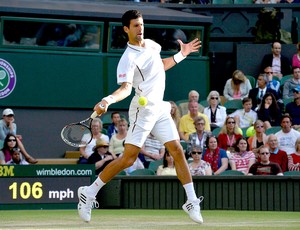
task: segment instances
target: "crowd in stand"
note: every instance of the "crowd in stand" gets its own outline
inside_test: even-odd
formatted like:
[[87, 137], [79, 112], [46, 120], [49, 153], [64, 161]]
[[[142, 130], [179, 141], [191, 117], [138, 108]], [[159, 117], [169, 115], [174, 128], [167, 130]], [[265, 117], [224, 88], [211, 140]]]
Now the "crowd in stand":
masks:
[[[272, 45], [272, 53], [265, 55], [262, 59], [261, 72], [252, 85], [249, 77], [239, 70], [234, 71], [231, 78], [225, 84], [222, 97], [218, 91], [213, 90], [208, 94], [206, 100], [199, 102], [200, 94], [195, 90], [191, 90], [186, 101], [175, 102], [171, 101], [171, 109], [170, 114], [178, 130], [182, 145], [186, 152], [186, 157], [192, 175], [218, 175], [228, 171], [236, 171], [246, 175], [282, 175], [287, 171], [300, 171], [300, 43], [297, 44], [297, 53], [290, 59], [281, 55], [281, 44], [275, 41]], [[92, 140], [87, 146], [79, 148], [81, 155], [78, 164], [95, 164], [97, 174], [101, 172], [107, 164], [123, 154], [124, 142], [127, 134], [128, 122], [119, 112], [111, 112], [111, 125], [104, 129], [102, 122], [99, 118], [94, 119], [91, 125], [92, 135]], [[36, 160], [28, 154], [22, 142], [22, 137], [17, 134], [13, 111], [6, 108], [3, 112], [3, 118], [0, 122], [0, 136], [3, 146], [0, 152], [0, 164], [36, 164]], [[131, 167], [124, 170], [127, 175], [138, 169], [150, 168], [158, 175], [176, 175], [173, 159], [164, 145], [150, 133], [137, 159]], [[231, 111], [225, 106], [227, 101], [240, 101], [241, 107]], [[278, 128], [277, 132], [266, 133], [274, 127]]]

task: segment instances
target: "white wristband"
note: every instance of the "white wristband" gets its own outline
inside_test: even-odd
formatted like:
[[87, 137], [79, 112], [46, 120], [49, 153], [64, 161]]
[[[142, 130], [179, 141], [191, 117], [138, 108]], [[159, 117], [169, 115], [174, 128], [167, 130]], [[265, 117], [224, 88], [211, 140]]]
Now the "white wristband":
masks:
[[186, 56], [183, 56], [182, 52], [180, 50], [178, 53], [173, 56], [174, 62], [177, 64], [186, 58]]
[[115, 98], [111, 95], [108, 96], [103, 98], [102, 100], [105, 100], [108, 104], [109, 105], [115, 103], [116, 103], [116, 102]]

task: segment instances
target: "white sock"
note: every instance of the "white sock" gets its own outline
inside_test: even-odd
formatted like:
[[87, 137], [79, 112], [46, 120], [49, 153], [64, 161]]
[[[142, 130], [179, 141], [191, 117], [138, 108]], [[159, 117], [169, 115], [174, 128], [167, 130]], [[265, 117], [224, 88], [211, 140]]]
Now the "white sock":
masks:
[[193, 182], [183, 185], [184, 188], [187, 196], [187, 198], [189, 201], [193, 201], [197, 199], [197, 198], [194, 188]]
[[94, 197], [96, 196], [99, 191], [105, 184], [100, 178], [99, 175], [96, 180], [88, 187], [86, 191], [89, 196]]

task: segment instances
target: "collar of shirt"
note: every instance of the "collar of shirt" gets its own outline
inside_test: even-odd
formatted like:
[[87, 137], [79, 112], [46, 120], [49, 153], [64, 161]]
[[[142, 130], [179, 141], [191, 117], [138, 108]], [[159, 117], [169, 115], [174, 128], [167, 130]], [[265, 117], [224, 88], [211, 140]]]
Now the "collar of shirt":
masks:
[[273, 154], [277, 154], [279, 150], [277, 147], [272, 153]]

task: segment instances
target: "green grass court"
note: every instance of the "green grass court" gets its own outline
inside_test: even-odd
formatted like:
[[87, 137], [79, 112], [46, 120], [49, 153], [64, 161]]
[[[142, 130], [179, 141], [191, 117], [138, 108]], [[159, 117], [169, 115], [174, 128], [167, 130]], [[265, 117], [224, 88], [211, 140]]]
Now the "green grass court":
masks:
[[300, 229], [300, 212], [276, 212], [254, 211], [217, 211], [207, 210], [201, 211], [205, 222], [202, 226], [191, 221], [188, 216], [181, 210], [100, 210], [93, 210], [91, 223], [86, 223], [80, 220], [77, 214], [77, 210], [36, 210], [0, 211], [0, 229], [103, 229], [107, 230], [122, 229], [128, 229], [132, 230], [136, 229], [169, 230], [218, 229], [222, 230], [231, 229], [251, 229], [255, 230], [264, 229]]

